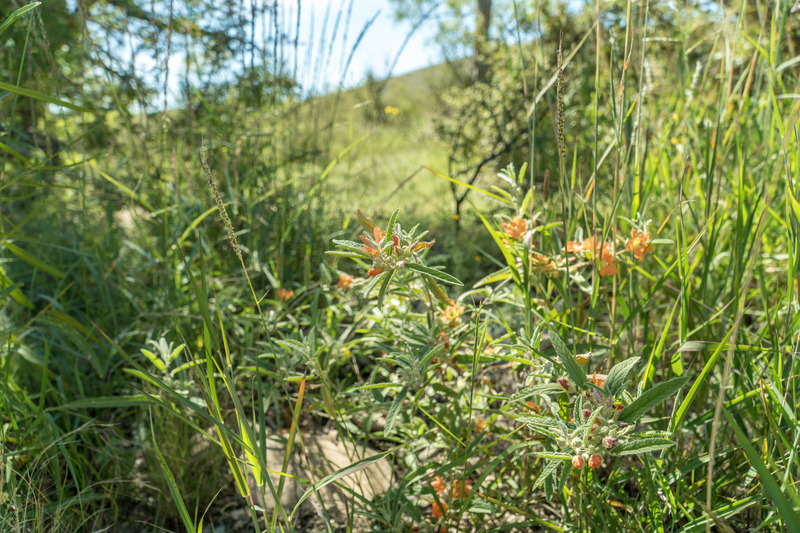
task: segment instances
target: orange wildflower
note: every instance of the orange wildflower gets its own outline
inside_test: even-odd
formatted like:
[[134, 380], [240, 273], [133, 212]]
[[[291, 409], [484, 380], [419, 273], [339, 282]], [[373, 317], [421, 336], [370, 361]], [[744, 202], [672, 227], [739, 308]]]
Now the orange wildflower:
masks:
[[483, 419], [481, 418], [477, 418], [475, 422], [475, 426], [474, 427], [475, 431], [479, 433], [483, 433], [486, 429], [486, 425]]
[[603, 246], [601, 255], [599, 271], [600, 275], [612, 276], [617, 274], [618, 270], [615, 264], [615, 259], [609, 243], [605, 243]]
[[574, 468], [579, 469], [583, 467], [584, 463], [584, 459], [577, 455], [575, 456], [574, 456], [572, 460], [572, 464]]
[[350, 289], [354, 280], [354, 277], [346, 274], [340, 274], [339, 279], [336, 285], [339, 289], [344, 290]]
[[598, 254], [600, 257], [600, 263], [599, 274], [610, 276], [617, 274], [618, 270], [615, 264], [615, 258], [609, 243], [600, 243], [593, 235], [580, 243], [573, 241], [568, 242], [565, 248], [566, 252], [579, 253], [590, 253], [596, 261]]
[[439, 518], [443, 517], [446, 512], [447, 514], [447, 506], [443, 501], [441, 504], [441, 507], [439, 503], [432, 503], [432, 514], [435, 518]]
[[602, 457], [595, 455], [590, 458], [588, 462], [589, 466], [593, 469], [601, 465], [602, 463]]
[[635, 229], [631, 229], [631, 238], [627, 241], [625, 250], [628, 251], [633, 252], [634, 258], [640, 261], [644, 259], [644, 255], [653, 251], [653, 247], [649, 243], [650, 239], [650, 235], [647, 231], [640, 233]]
[[532, 270], [537, 273], [546, 272], [552, 272], [557, 271], [558, 267], [554, 260], [550, 258], [543, 255], [537, 253], [533, 253], [531, 257], [531, 262]]
[[456, 327], [461, 323], [460, 316], [464, 313], [465, 307], [464, 305], [459, 305], [452, 299], [449, 306], [442, 310], [440, 310], [440, 314], [442, 321], [450, 327]]
[[[442, 494], [445, 489], [445, 484], [440, 476], [436, 476], [429, 484], [433, 487], [437, 494]], [[433, 476], [432, 472], [429, 476]]]
[[278, 299], [282, 300], [287, 301], [293, 296], [294, 292], [293, 290], [288, 290], [288, 291], [284, 288], [279, 288], [276, 292]]
[[378, 269], [374, 268], [371, 268], [368, 272], [368, 276], [375, 276], [383, 272], [385, 270], [382, 268]]
[[460, 481], [455, 481], [452, 491], [452, 499], [460, 498], [468, 496], [471, 492], [473, 484], [472, 480], [467, 480], [464, 482]]
[[525, 233], [527, 228], [528, 222], [527, 220], [518, 216], [514, 216], [510, 221], [502, 224], [505, 232], [509, 236], [514, 239], [520, 239]]
[[383, 239], [384, 235], [379, 227], [376, 226], [373, 231], [373, 235], [375, 239], [374, 242], [370, 242], [363, 234], [360, 237], [365, 246], [360, 248], [361, 250], [366, 252], [372, 255], [376, 255], [380, 252], [379, 243]]
[[604, 385], [607, 375], [603, 374], [599, 374], [596, 372], [594, 372], [592, 377], [590, 378], [589, 378], [596, 386], [601, 387]]

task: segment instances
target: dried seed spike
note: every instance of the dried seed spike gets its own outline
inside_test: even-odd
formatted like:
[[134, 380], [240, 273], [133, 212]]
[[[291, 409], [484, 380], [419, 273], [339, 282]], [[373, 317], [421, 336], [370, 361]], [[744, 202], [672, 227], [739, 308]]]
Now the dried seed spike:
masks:
[[566, 156], [566, 149], [564, 129], [565, 122], [564, 117], [564, 104], [565, 94], [563, 72], [562, 43], [560, 38], [557, 53], [557, 100], [556, 104], [557, 126], [557, 142], [560, 162], [564, 165]]

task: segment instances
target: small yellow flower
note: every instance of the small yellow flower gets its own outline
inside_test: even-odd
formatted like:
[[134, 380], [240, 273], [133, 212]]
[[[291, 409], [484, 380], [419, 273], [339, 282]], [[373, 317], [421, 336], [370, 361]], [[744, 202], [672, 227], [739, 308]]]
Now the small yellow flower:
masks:
[[399, 109], [395, 107], [391, 106], [386, 106], [384, 110], [385, 114], [390, 115], [399, 115]]

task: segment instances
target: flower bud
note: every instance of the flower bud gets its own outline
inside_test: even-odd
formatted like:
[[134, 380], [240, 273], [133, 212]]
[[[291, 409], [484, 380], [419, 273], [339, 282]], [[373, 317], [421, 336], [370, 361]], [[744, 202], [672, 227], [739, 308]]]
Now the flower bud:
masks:
[[614, 436], [608, 436], [603, 440], [603, 444], [608, 448], [612, 448], [616, 445], [618, 441], [617, 440]]
[[557, 381], [568, 393], [570, 389], [569, 387], [570, 383], [566, 378], [562, 377], [557, 380]]
[[575, 456], [574, 456], [572, 460], [572, 464], [574, 468], [578, 469], [582, 468], [584, 464], [584, 460], [581, 456], [577, 455]]
[[584, 418], [588, 418], [591, 414], [591, 410], [589, 409], [583, 409], [582, 412]]
[[601, 465], [602, 463], [602, 457], [595, 455], [590, 458], [588, 462], [589, 466], [593, 469]]
[[622, 422], [618, 424], [618, 426], [620, 429], [624, 429], [630, 426], [629, 425], [629, 424]]

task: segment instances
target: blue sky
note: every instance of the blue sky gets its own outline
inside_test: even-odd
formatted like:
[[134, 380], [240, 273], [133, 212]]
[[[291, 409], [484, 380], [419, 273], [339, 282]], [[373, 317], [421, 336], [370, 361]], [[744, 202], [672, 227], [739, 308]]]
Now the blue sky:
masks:
[[[360, 84], [370, 71], [379, 76], [386, 76], [402, 44], [412, 29], [410, 21], [395, 21], [392, 5], [389, 0], [302, 0], [300, 20], [298, 66], [298, 80], [304, 88], [317, 92], [336, 88], [343, 79], [345, 88]], [[431, 23], [422, 26], [414, 33], [398, 58], [393, 74], [402, 74], [439, 62], [440, 56], [433, 39], [436, 28]], [[297, 0], [280, 0], [284, 19], [283, 28], [291, 28], [291, 36], [295, 33]], [[343, 68], [359, 34], [374, 17], [355, 51], [346, 74], [342, 79]], [[351, 18], [347, 24], [347, 13], [352, 1]], [[334, 41], [334, 27], [338, 16], [339, 22]], [[329, 17], [325, 25], [326, 12]], [[345, 34], [345, 23], [349, 26]], [[293, 65], [293, 57], [288, 64]]]

